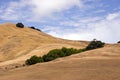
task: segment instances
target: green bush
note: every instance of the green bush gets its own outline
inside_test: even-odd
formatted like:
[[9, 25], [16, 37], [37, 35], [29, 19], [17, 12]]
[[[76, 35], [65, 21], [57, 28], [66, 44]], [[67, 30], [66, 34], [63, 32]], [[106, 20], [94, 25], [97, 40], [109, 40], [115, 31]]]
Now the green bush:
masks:
[[77, 53], [79, 53], [79, 50], [72, 48], [67, 48], [63, 47], [61, 50], [64, 52], [65, 56], [67, 56]]
[[77, 53], [80, 53], [86, 51], [86, 48], [82, 48], [84, 49], [79, 49], [78, 48]]
[[38, 57], [35, 55], [31, 57], [31, 58], [26, 60], [26, 64], [29, 65], [35, 64], [38, 63], [43, 62], [43, 61], [42, 57]]
[[78, 53], [85, 51], [85, 49], [81, 49], [67, 48], [64, 47], [60, 49], [54, 49], [48, 52], [49, 53], [41, 57], [33, 56], [29, 59], [26, 60], [26, 64], [29, 65], [30, 65], [42, 62], [46, 62], [54, 60], [54, 59], [67, 56]]
[[92, 40], [86, 48], [86, 50], [90, 50], [98, 48], [104, 47], [104, 44], [106, 44], [100, 41], [94, 40], [93, 41]]
[[64, 52], [61, 52], [63, 51], [59, 49], [55, 49], [50, 51], [49, 50], [48, 54], [47, 54], [43, 56], [43, 60], [46, 62], [53, 60], [60, 57], [64, 57], [65, 56]]

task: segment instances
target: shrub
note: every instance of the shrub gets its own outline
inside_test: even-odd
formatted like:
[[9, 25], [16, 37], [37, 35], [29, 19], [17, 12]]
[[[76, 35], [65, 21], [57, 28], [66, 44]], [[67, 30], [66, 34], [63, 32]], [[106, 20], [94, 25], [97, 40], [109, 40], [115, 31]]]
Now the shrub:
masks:
[[62, 49], [55, 49], [48, 52], [48, 54], [44, 55], [43, 58], [44, 62], [46, 62], [56, 59], [56, 58], [68, 56], [76, 53], [82, 52], [82, 48], [81, 50], [79, 50], [72, 48], [67, 48], [63, 47]]
[[46, 54], [48, 55], [44, 55], [43, 58], [44, 62], [46, 62], [54, 60], [54, 59], [58, 58], [56, 54]]
[[36, 30], [41, 32], [41, 30], [36, 28]]
[[80, 53], [86, 51], [86, 48], [82, 48], [84, 49], [78, 49], [77, 53]]
[[49, 54], [54, 54], [58, 57], [64, 57], [65, 56], [64, 52], [60, 49], [56, 49], [49, 51], [48, 55]]
[[20, 66], [15, 66], [15, 68], [18, 68]]
[[36, 28], [32, 26], [33, 27], [28, 27], [32, 29], [36, 29]]
[[33, 56], [29, 59], [26, 60], [26, 64], [29, 65], [35, 64], [40, 62], [44, 62], [43, 61], [42, 57], [38, 57], [35, 55]]
[[120, 43], [120, 41], [116, 42], [119, 43]]
[[86, 50], [90, 50], [98, 48], [104, 47], [104, 44], [106, 44], [100, 41], [94, 40], [93, 41], [92, 40], [86, 48]]
[[49, 51], [48, 54], [47, 54], [43, 56], [43, 60], [46, 62], [53, 60], [60, 57], [64, 57], [65, 56], [64, 52], [63, 52], [59, 49], [56, 49]]
[[30, 28], [41, 32], [41, 30], [37, 28], [36, 29], [33, 25], [32, 27], [28, 27]]
[[64, 47], [60, 50], [62, 50], [63, 53], [64, 51], [65, 56], [68, 56], [72, 54], [78, 53], [78, 50], [73, 48], [66, 48]]
[[68, 48], [65, 53], [67, 57], [68, 56], [71, 55], [78, 52], [77, 51], [77, 50], [72, 48]]
[[22, 23], [18, 23], [17, 22], [16, 27], [23, 28], [24, 28], [24, 25]]

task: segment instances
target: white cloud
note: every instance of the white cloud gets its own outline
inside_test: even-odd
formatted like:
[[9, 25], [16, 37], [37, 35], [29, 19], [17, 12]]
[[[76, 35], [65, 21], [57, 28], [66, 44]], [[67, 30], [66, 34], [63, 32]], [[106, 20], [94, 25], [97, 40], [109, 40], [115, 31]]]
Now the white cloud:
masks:
[[51, 16], [53, 13], [58, 12], [59, 12], [69, 9], [74, 6], [82, 7], [84, 5], [81, 2], [81, 0], [68, 0], [70, 1], [66, 0], [21, 0], [17, 1], [12, 1], [8, 3], [8, 6], [4, 6], [3, 10], [2, 8], [2, 13], [0, 13], [3, 16], [1, 17], [0, 18], [0, 19], [7, 20], [19, 20], [22, 16], [22, 18], [31, 21], [28, 19], [40, 19], [42, 17]]
[[46, 16], [55, 12], [59, 12], [70, 8], [73, 6], [78, 6], [82, 7], [82, 3], [81, 5], [80, 0], [68, 0], [70, 1], [66, 0], [31, 0], [31, 4], [34, 5], [33, 10], [33, 12], [37, 15], [39, 15], [36, 17]]
[[[91, 40], [95, 38], [101, 40], [105, 42], [111, 43], [116, 42], [120, 40], [120, 14], [117, 17], [119, 18], [115, 18], [110, 20], [110, 18], [108, 21], [107, 17], [111, 14], [109, 14], [104, 18], [105, 17], [101, 18], [95, 18], [97, 17], [93, 18], [95, 17], [87, 18], [83, 19], [83, 22], [81, 19], [77, 22], [73, 22], [69, 25], [73, 25], [73, 26], [77, 24], [77, 27], [74, 27], [68, 30], [66, 29], [62, 30], [64, 29], [62, 28], [58, 30], [59, 29], [54, 27], [56, 26], [53, 26], [54, 30], [51, 30], [49, 27], [50, 32], [49, 30], [48, 33], [54, 36], [59, 37], [66, 39], [77, 40]], [[64, 21], [62, 25], [64, 25], [64, 23], [66, 27], [66, 24]], [[120, 12], [115, 12], [117, 13], [112, 13], [115, 14], [119, 13]], [[79, 22], [82, 21], [81, 23]], [[68, 22], [69, 24], [69, 21]]]
[[10, 18], [15, 19], [17, 18], [17, 17], [13, 15], [10, 14], [13, 13], [14, 13], [14, 8], [16, 5], [16, 3], [11, 2], [7, 8], [5, 9], [2, 8], [1, 11], [2, 16], [0, 18], [4, 19], [5, 20], [12, 19]]
[[[26, 2], [23, 0], [17, 2], [13, 1], [12, 1], [8, 3], [5, 3], [7, 4], [2, 6], [0, 14], [3, 16], [0, 16], [0, 19], [3, 20], [20, 20], [24, 19], [22, 17], [26, 16], [22, 14], [26, 11], [22, 10], [26, 5]], [[22, 18], [22, 19], [21, 19], [21, 18]]]
[[108, 20], [112, 20], [116, 18], [120, 17], [120, 12], [116, 13], [112, 13], [110, 14], [105, 18]]

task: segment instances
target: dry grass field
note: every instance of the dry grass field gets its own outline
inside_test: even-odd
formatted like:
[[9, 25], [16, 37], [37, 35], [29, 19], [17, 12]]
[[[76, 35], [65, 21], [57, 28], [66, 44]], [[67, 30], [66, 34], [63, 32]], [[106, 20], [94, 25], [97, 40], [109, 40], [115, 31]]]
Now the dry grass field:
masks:
[[33, 55], [37, 55], [41, 56], [47, 53], [49, 50], [57, 48], [66, 47], [83, 48], [88, 45], [88, 42], [82, 41], [75, 41], [65, 40], [57, 38], [55, 38], [42, 32], [37, 31], [30, 29], [26, 27], [22, 29], [20, 28], [15, 27], [15, 25], [10, 23], [6, 23], [8, 24], [1, 24], [0, 27], [0, 42], [1, 40], [0, 49], [0, 62], [1, 60], [0, 67], [0, 80], [120, 80], [120, 44], [109, 44], [105, 45], [105, 47], [93, 50], [88, 51], [81, 53], [72, 55], [67, 57], [61, 58], [59, 58], [53, 61], [44, 63], [40, 63], [30, 66], [29, 66], [14, 68], [10, 66], [15, 66], [19, 64], [23, 64], [24, 61], [28, 58]]

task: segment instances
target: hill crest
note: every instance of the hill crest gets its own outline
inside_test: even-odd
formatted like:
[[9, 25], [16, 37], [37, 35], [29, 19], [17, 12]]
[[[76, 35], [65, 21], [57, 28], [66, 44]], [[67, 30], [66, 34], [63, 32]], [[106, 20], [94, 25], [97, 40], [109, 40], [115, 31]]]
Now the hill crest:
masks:
[[87, 42], [74, 41], [61, 39], [57, 38], [54, 37], [47, 34], [30, 28], [25, 26], [26, 27], [22, 28], [16, 27], [16, 24], [10, 23], [3, 23], [5, 24], [0, 24], [0, 43], [1, 41], [0, 48], [0, 61], [5, 61], [15, 59], [24, 60], [28, 58], [33, 55], [41, 55], [46, 54], [49, 50], [57, 48], [66, 47], [71, 47], [80, 48], [80, 47], [82, 48], [86, 46]]

